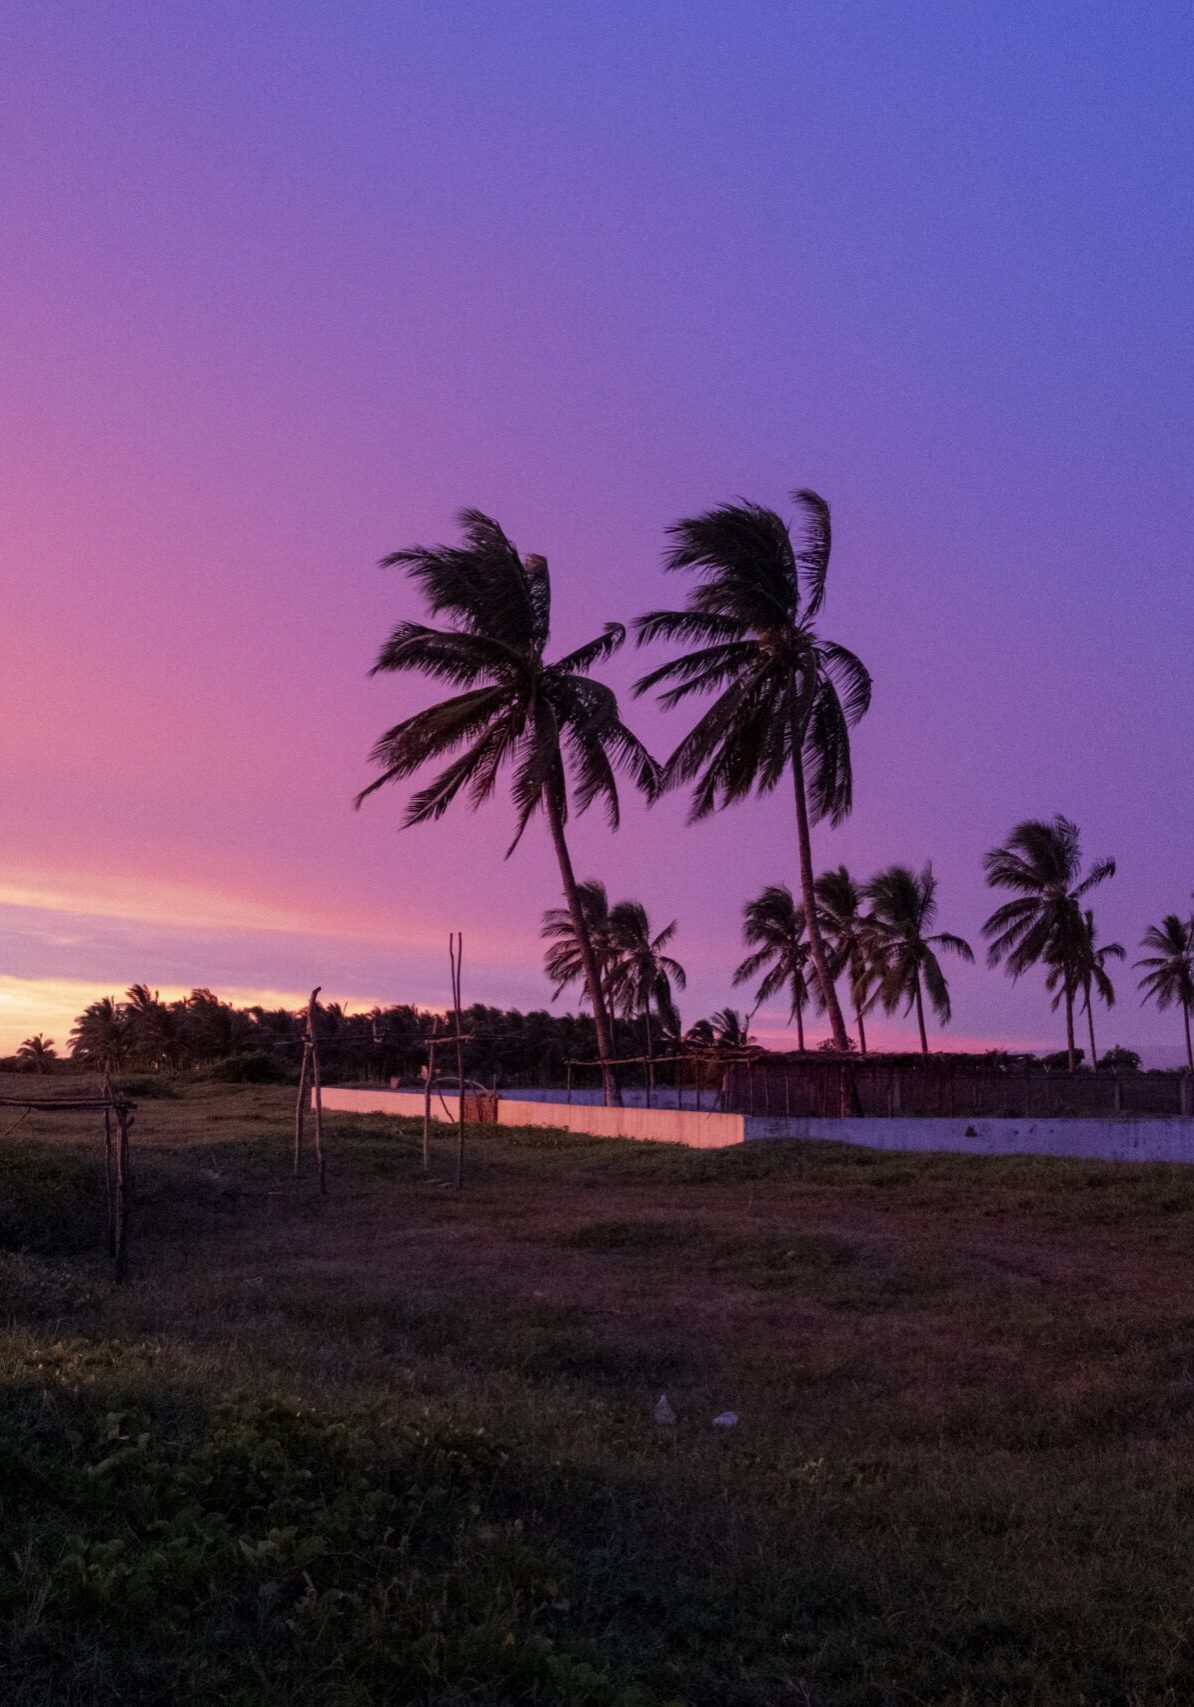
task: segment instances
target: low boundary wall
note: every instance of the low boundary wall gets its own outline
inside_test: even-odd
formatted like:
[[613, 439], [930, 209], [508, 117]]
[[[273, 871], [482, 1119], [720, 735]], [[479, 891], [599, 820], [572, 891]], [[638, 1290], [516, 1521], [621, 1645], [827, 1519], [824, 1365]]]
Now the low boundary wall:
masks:
[[[1194, 1163], [1194, 1118], [1062, 1118], [1053, 1120], [913, 1118], [768, 1117], [668, 1109], [616, 1108], [504, 1098], [498, 1100], [498, 1124], [506, 1127], [529, 1126], [567, 1130], [579, 1135], [674, 1143], [701, 1149], [728, 1147], [759, 1140], [836, 1141], [885, 1150], [952, 1152], [979, 1155], [1036, 1155], [1101, 1160]], [[423, 1118], [423, 1092], [327, 1087], [322, 1092], [324, 1109], [349, 1113]], [[432, 1098], [432, 1116], [438, 1123], [454, 1124], [457, 1117], [455, 1096]]]
[[[540, 1127], [565, 1130], [588, 1136], [672, 1143], [703, 1149], [740, 1145], [745, 1139], [745, 1117], [741, 1115], [669, 1109], [608, 1108], [582, 1104], [551, 1103], [500, 1096], [497, 1125], [509, 1127]], [[386, 1114], [422, 1119], [424, 1110], [423, 1092], [327, 1087], [321, 1091], [324, 1110], [369, 1114]], [[455, 1124], [457, 1117], [455, 1094], [442, 1099], [436, 1094], [432, 1099], [432, 1118], [438, 1122]]]
[[1053, 1120], [913, 1118], [857, 1118], [853, 1119], [747, 1116], [746, 1141], [783, 1139], [830, 1140], [886, 1150], [955, 1152], [989, 1156], [1032, 1155], [1118, 1161], [1194, 1163], [1194, 1118], [1062, 1118]]

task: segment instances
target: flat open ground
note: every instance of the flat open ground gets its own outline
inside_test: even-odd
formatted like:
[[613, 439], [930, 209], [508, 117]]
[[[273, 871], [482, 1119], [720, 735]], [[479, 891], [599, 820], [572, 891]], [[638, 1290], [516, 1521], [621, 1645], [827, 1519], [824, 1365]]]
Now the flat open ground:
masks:
[[[763, 1145], [707, 1154], [526, 1131], [471, 1135], [464, 1193], [420, 1178], [414, 1129], [383, 1118], [329, 1120], [329, 1198], [288, 1177], [291, 1091], [201, 1086], [139, 1104], [131, 1286], [114, 1293], [100, 1251], [102, 1192], [93, 1124], [38, 1114], [0, 1144], [3, 1453], [0, 1457], [0, 1696], [7, 1704], [571, 1702], [601, 1704], [1173, 1704], [1194, 1700], [1194, 1169], [882, 1154], [829, 1145]], [[679, 1421], [660, 1429], [651, 1409], [665, 1391]], [[438, 1134], [437, 1167], [448, 1178], [450, 1138]], [[742, 1419], [728, 1434], [710, 1420], [729, 1409]]]

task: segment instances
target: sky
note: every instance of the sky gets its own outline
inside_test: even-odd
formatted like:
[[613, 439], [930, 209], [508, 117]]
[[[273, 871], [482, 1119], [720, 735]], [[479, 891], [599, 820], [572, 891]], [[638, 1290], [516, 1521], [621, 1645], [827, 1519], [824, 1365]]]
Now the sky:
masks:
[[[506, 863], [507, 805], [401, 833], [399, 791], [351, 808], [377, 734], [428, 697], [415, 681], [366, 674], [390, 625], [421, 613], [412, 588], [376, 560], [399, 546], [453, 539], [458, 509], [478, 505], [552, 565], [559, 651], [680, 592], [659, 570], [667, 523], [740, 494], [789, 512], [792, 489], [813, 486], [833, 505], [835, 540], [824, 631], [859, 652], [875, 676], [874, 708], [855, 733], [856, 809], [846, 826], [817, 835], [818, 865], [935, 861], [943, 926], [976, 942], [991, 904], [980, 859], [1021, 818], [1065, 812], [1119, 872], [1097, 895], [1100, 932], [1135, 951], [1145, 924], [1187, 906], [1194, 883], [1192, 522], [1194, 14], [1187, 4], [701, 0], [318, 0], [46, 5], [10, 0], [0, 16], [0, 487], [0, 1051], [38, 1028], [62, 1041], [82, 1004], [132, 982], [296, 1003], [315, 982], [345, 1004], [448, 999], [447, 933], [465, 932], [464, 1000], [547, 1006], [537, 926], [559, 883], [542, 824]], [[797, 881], [791, 801], [783, 792], [686, 829], [683, 799], [628, 806], [616, 837], [594, 813], [571, 826], [575, 865], [678, 927], [687, 1020], [732, 1001], [742, 903], [766, 882]], [[987, 971], [954, 971], [954, 1047], [1059, 1043], [1040, 980]], [[1177, 1049], [1179, 1021], [1139, 1007], [1130, 970], [1099, 1042]], [[627, 717], [662, 757], [687, 723], [628, 700]], [[624, 693], [650, 659], [628, 649], [606, 675]], [[880, 1043], [913, 1035], [899, 1016], [873, 1027]], [[760, 1010], [758, 1033], [779, 1040], [787, 1014]]]

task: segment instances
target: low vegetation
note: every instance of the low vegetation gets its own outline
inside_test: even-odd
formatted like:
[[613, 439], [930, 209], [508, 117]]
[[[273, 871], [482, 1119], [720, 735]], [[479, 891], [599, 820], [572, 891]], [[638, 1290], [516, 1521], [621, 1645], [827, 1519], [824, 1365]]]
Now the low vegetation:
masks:
[[[1194, 1174], [1179, 1168], [886, 1154], [807, 1143], [702, 1153], [533, 1131], [473, 1135], [469, 1186], [460, 1196], [419, 1174], [416, 1134], [394, 1120], [330, 1120], [331, 1197], [287, 1177], [288, 1094], [274, 1087], [204, 1084], [142, 1106], [137, 1129], [133, 1285], [113, 1292], [101, 1251], [102, 1191], [96, 1136], [65, 1116], [34, 1115], [3, 1144], [0, 1231], [0, 1692], [15, 1707], [177, 1703], [571, 1703], [879, 1707], [885, 1703], [1178, 1705], [1194, 1695], [1188, 1563], [1194, 1543], [1194, 1313], [1184, 1304], [1194, 1221]], [[677, 1422], [652, 1420], [665, 1391]]]

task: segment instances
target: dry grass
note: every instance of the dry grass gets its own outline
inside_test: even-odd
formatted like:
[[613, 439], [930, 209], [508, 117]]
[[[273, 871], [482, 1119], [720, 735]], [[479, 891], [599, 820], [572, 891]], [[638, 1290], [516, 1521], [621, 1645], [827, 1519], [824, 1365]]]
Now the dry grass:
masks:
[[[279, 1569], [276, 1604], [290, 1643], [319, 1661], [289, 1672], [266, 1615], [198, 1589], [183, 1638], [158, 1633], [152, 1595], [137, 1625], [123, 1601], [64, 1649], [60, 1571], [69, 1528], [6, 1498], [4, 1551], [28, 1566], [0, 1575], [0, 1601], [15, 1637], [0, 1668], [11, 1701], [624, 1702], [879, 1704], [1161, 1704], [1193, 1700], [1194, 1340], [1194, 1170], [888, 1154], [827, 1145], [775, 1145], [704, 1154], [532, 1132], [474, 1135], [464, 1195], [419, 1177], [414, 1132], [389, 1120], [337, 1118], [330, 1127], [330, 1198], [288, 1178], [286, 1091], [206, 1088], [143, 1105], [135, 1135], [138, 1194], [131, 1288], [113, 1295], [90, 1238], [100, 1222], [95, 1156], [44, 1115], [27, 1122], [0, 1156], [1, 1236], [27, 1253], [8, 1260], [3, 1375], [23, 1442], [46, 1408], [150, 1412], [163, 1440], [187, 1437], [217, 1403], [279, 1401], [382, 1431], [361, 1453], [416, 1425], [448, 1457], [479, 1428], [494, 1452], [460, 1496], [458, 1552], [417, 1566], [440, 1598], [414, 1619], [472, 1633], [434, 1664], [381, 1641], [395, 1614], [357, 1608], [350, 1640], [309, 1634], [301, 1571]], [[416, 1568], [417, 1525], [406, 1553], [373, 1539], [304, 1568], [321, 1593], [362, 1594], [355, 1571], [372, 1547], [397, 1584]], [[528, 1550], [496, 1570], [479, 1564], [471, 1524]], [[73, 1514], [91, 1544], [114, 1519], [86, 1508]], [[213, 1681], [203, 1657], [218, 1640], [237, 1662]], [[661, 1431], [650, 1410], [666, 1389], [679, 1422]], [[728, 1408], [742, 1419], [727, 1436], [710, 1419]]]

